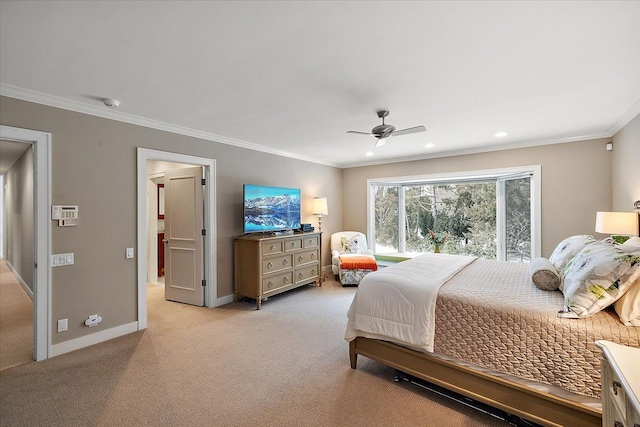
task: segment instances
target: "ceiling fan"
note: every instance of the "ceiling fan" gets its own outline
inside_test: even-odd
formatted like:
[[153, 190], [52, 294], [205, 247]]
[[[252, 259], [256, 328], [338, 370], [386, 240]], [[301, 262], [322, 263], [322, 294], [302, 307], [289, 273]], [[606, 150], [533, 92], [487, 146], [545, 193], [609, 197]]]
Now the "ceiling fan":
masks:
[[389, 124], [385, 124], [385, 117], [389, 116], [389, 110], [381, 110], [377, 112], [378, 117], [382, 119], [382, 124], [375, 127], [370, 132], [350, 131], [346, 131], [349, 133], [367, 135], [373, 136], [377, 138], [376, 147], [384, 145], [386, 143], [387, 139], [393, 136], [398, 136], [427, 131], [426, 130], [425, 126], [418, 126], [400, 130], [396, 130], [394, 126]]

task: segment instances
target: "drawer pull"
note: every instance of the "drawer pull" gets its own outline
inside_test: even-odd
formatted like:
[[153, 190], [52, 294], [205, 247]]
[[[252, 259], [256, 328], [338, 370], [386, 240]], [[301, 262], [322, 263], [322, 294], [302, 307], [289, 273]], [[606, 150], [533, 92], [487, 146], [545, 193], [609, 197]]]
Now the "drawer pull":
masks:
[[271, 269], [274, 267], [274, 264], [271, 262], [268, 263], [268, 268]]
[[311, 272], [313, 276], [314, 275], [316, 274], [316, 270], [314, 269], [313, 268]]
[[288, 284], [289, 280], [288, 276], [285, 276], [283, 280], [286, 284], [287, 282]]
[[271, 251], [275, 251], [275, 245], [272, 245], [270, 248]]
[[303, 256], [299, 256], [298, 260], [301, 261], [303, 261], [304, 257]]
[[299, 273], [299, 278], [303, 278], [304, 277], [304, 273], [302, 272]]
[[315, 253], [312, 253], [311, 255], [311, 259], [315, 259], [316, 257]]
[[616, 381], [612, 381], [612, 386], [614, 395], [618, 395], [618, 388], [621, 388], [622, 386], [620, 382]]
[[288, 264], [288, 259], [284, 259], [283, 261], [283, 265], [287, 266]]
[[268, 287], [271, 288], [273, 287], [273, 282], [269, 281], [268, 283]]
[[295, 242], [292, 242], [291, 245], [292, 248], [295, 248], [296, 245]]

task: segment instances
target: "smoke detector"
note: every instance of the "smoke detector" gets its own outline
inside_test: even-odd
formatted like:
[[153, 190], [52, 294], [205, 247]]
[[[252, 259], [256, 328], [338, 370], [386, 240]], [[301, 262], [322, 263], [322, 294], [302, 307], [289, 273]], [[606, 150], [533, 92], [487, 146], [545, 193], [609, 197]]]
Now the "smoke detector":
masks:
[[110, 108], [116, 109], [119, 107], [120, 103], [118, 100], [110, 98], [103, 98], [102, 101], [104, 104], [106, 106]]

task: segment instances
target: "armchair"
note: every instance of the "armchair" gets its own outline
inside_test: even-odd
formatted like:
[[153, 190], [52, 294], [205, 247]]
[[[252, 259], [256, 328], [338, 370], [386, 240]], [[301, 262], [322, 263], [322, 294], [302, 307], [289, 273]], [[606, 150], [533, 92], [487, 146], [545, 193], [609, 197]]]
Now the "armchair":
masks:
[[350, 285], [357, 286], [362, 278], [367, 274], [378, 269], [372, 250], [368, 250], [366, 237], [363, 233], [351, 231], [345, 231], [332, 234], [331, 239], [332, 272], [339, 280], [343, 286]]

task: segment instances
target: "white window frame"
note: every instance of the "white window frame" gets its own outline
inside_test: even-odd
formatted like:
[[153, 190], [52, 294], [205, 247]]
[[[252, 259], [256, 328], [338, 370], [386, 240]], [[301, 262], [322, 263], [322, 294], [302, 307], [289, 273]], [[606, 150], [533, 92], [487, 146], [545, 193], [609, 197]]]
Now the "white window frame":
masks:
[[[504, 223], [504, 197], [499, 197], [500, 192], [504, 193], [504, 180], [516, 178], [519, 174], [523, 176], [531, 175], [531, 257], [541, 257], [541, 165], [529, 165], [504, 168], [421, 175], [393, 177], [372, 178], [367, 180], [367, 237], [371, 247], [375, 248], [375, 200], [374, 187], [378, 185], [396, 185], [419, 184], [432, 185], [442, 183], [451, 183], [455, 181], [463, 182], [489, 180], [497, 181], [496, 196], [496, 204], [497, 235], [498, 245], [497, 249], [498, 259], [504, 259]], [[399, 206], [401, 198], [400, 194], [405, 192], [399, 190]], [[399, 211], [399, 220], [405, 215]], [[401, 225], [398, 229], [404, 229]], [[501, 209], [500, 214], [497, 209]]]

